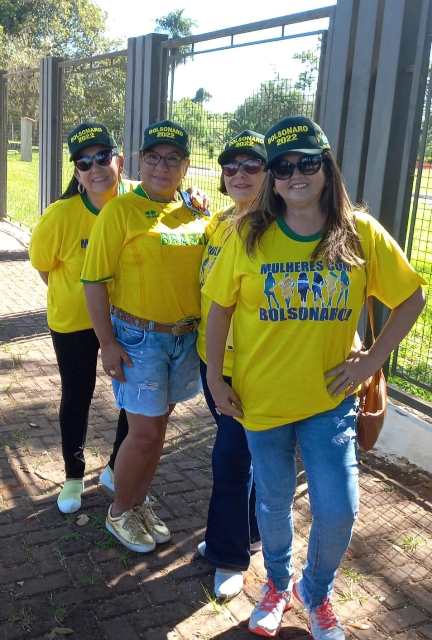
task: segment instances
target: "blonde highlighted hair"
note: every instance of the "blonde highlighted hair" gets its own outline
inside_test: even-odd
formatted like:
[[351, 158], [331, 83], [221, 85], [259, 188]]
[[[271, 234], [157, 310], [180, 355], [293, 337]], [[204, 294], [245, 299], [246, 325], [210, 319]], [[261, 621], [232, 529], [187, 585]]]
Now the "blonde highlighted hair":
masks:
[[[337, 261], [342, 261], [348, 265], [358, 267], [364, 265], [364, 256], [355, 224], [354, 212], [355, 208], [350, 199], [343, 181], [341, 173], [330, 150], [324, 150], [323, 155], [323, 166], [326, 182], [320, 198], [320, 206], [322, 211], [326, 216], [326, 221], [321, 239], [311, 255], [311, 259], [321, 258], [330, 263]], [[280, 195], [275, 192], [274, 187], [275, 183], [273, 175], [268, 171], [265, 183], [256, 206], [245, 216], [241, 218], [237, 224], [238, 232], [244, 231], [244, 241], [248, 255], [253, 255], [264, 233], [277, 218], [284, 215], [286, 206]]]

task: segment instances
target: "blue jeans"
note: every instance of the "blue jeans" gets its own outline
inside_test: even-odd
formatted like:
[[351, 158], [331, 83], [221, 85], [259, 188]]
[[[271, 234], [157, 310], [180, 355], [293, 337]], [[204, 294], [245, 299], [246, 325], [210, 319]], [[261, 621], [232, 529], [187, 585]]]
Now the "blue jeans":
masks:
[[336, 408], [297, 422], [259, 432], [246, 430], [246, 434], [253, 463], [257, 497], [257, 517], [262, 539], [264, 560], [268, 575], [279, 590], [286, 590], [293, 574], [292, 555], [293, 529], [293, 501], [296, 483], [295, 451], [298, 443], [306, 474], [312, 518], [307, 557], [302, 577], [306, 606], [311, 607], [319, 606], [331, 593], [336, 572], [350, 542], [353, 524], [357, 516], [359, 499], [356, 440], [357, 400], [352, 396], [347, 398]]
[[132, 367], [123, 366], [125, 382], [120, 382], [113, 378], [112, 385], [118, 408], [123, 408], [128, 412], [152, 417], [164, 415], [168, 412], [169, 405], [184, 401], [193, 397], [200, 391], [199, 360], [196, 350], [196, 331], [179, 336], [139, 328], [113, 316], [112, 323], [115, 338], [128, 354], [132, 362]]
[[[255, 512], [255, 490], [253, 482], [253, 471], [244, 428], [239, 422], [228, 416], [216, 413], [215, 405], [206, 381], [206, 364], [201, 361], [200, 366], [203, 390], [208, 405], [217, 425], [217, 432], [212, 455], [213, 486], [209, 507], [206, 533], [205, 537], [206, 545], [205, 558], [217, 568], [226, 568], [240, 571], [247, 570], [250, 560], [250, 543], [260, 539]], [[231, 379], [225, 378], [229, 383]]]

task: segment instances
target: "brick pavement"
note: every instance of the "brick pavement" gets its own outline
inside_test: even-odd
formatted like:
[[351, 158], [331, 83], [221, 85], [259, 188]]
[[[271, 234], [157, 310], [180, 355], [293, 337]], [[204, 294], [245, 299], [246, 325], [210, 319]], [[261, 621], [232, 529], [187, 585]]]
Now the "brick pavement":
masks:
[[[24, 245], [17, 241], [7, 222], [0, 225], [0, 640], [59, 638], [65, 636], [82, 640], [191, 640], [195, 639], [240, 640], [251, 637], [245, 624], [263, 579], [262, 555], [256, 554], [246, 578], [245, 592], [224, 606], [211, 599], [212, 573], [205, 560], [196, 557], [195, 550], [203, 535], [211, 480], [210, 459], [214, 428], [201, 396], [177, 408], [170, 421], [162, 462], [151, 491], [158, 499], [161, 514], [174, 533], [172, 542], [159, 547], [155, 553], [143, 556], [126, 551], [104, 529], [104, 517], [110, 499], [98, 487], [97, 477], [106, 462], [113, 438], [116, 418], [108, 380], [100, 371], [90, 418], [83, 513], [89, 516], [89, 522], [80, 528], [76, 516], [62, 516], [54, 503], [63, 476], [57, 421], [59, 378], [45, 320], [45, 288], [29, 264]], [[370, 456], [363, 457], [361, 479], [362, 493], [361, 516], [354, 533], [352, 544], [337, 580], [334, 601], [343, 621], [347, 626], [347, 637], [357, 640], [432, 640], [432, 508], [430, 502], [432, 479], [426, 473], [405, 473]], [[304, 479], [300, 472], [295, 511], [297, 567], [304, 556], [310, 519]], [[303, 613], [296, 609], [286, 615], [280, 638], [296, 640], [308, 637]]]

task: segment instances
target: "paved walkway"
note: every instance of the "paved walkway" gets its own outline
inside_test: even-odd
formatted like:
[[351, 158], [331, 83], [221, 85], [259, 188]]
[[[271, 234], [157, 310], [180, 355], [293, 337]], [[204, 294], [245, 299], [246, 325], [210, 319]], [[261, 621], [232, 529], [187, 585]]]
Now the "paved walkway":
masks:
[[[173, 531], [173, 541], [144, 557], [124, 550], [104, 529], [104, 518], [109, 500], [98, 486], [97, 476], [105, 464], [113, 438], [116, 417], [108, 379], [100, 372], [91, 413], [87, 453], [88, 464], [83, 512], [90, 519], [81, 527], [76, 516], [62, 516], [54, 503], [63, 477], [57, 420], [59, 397], [59, 378], [45, 320], [45, 295], [44, 286], [28, 263], [25, 246], [17, 240], [8, 223], [0, 224], [0, 640], [31, 639], [71, 637], [80, 640], [191, 640], [195, 639], [240, 640], [252, 637], [245, 625], [263, 578], [262, 555], [257, 553], [246, 576], [245, 593], [223, 606], [212, 600], [212, 573], [207, 563], [195, 555], [196, 546], [203, 536], [211, 481], [210, 460], [214, 427], [201, 397], [179, 407], [171, 418], [163, 458], [152, 491], [159, 501], [160, 513]], [[403, 471], [369, 456], [363, 458], [361, 478], [362, 493], [361, 516], [354, 533], [352, 544], [336, 582], [335, 604], [347, 629], [347, 637], [362, 640], [432, 640], [432, 528], [432, 477], [415, 470]], [[296, 504], [296, 553], [298, 567], [304, 556], [310, 514], [303, 476], [299, 477]], [[284, 640], [308, 638], [303, 612], [295, 609], [286, 616], [280, 635]]]

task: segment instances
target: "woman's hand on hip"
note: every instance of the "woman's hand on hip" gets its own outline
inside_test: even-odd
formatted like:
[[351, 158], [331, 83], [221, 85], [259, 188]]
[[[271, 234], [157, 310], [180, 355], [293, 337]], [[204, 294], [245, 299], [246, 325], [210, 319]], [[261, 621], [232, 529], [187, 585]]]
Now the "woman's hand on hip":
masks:
[[380, 367], [381, 363], [377, 362], [373, 356], [369, 351], [355, 351], [350, 353], [349, 357], [341, 364], [326, 372], [325, 373], [325, 378], [334, 378], [327, 387], [328, 391], [331, 395], [338, 395], [345, 392], [347, 395], [351, 393], [362, 383], [372, 376]]
[[213, 380], [207, 380], [209, 388], [216, 406], [217, 412], [223, 414], [236, 418], [237, 417], [242, 417], [243, 413], [240, 400], [239, 398], [230, 385], [225, 382], [222, 378]]
[[109, 376], [116, 379], [121, 382], [125, 382], [125, 378], [123, 370], [123, 366], [125, 365], [129, 367], [134, 366], [130, 358], [126, 352], [117, 341], [113, 341], [101, 346], [101, 357], [104, 371]]

